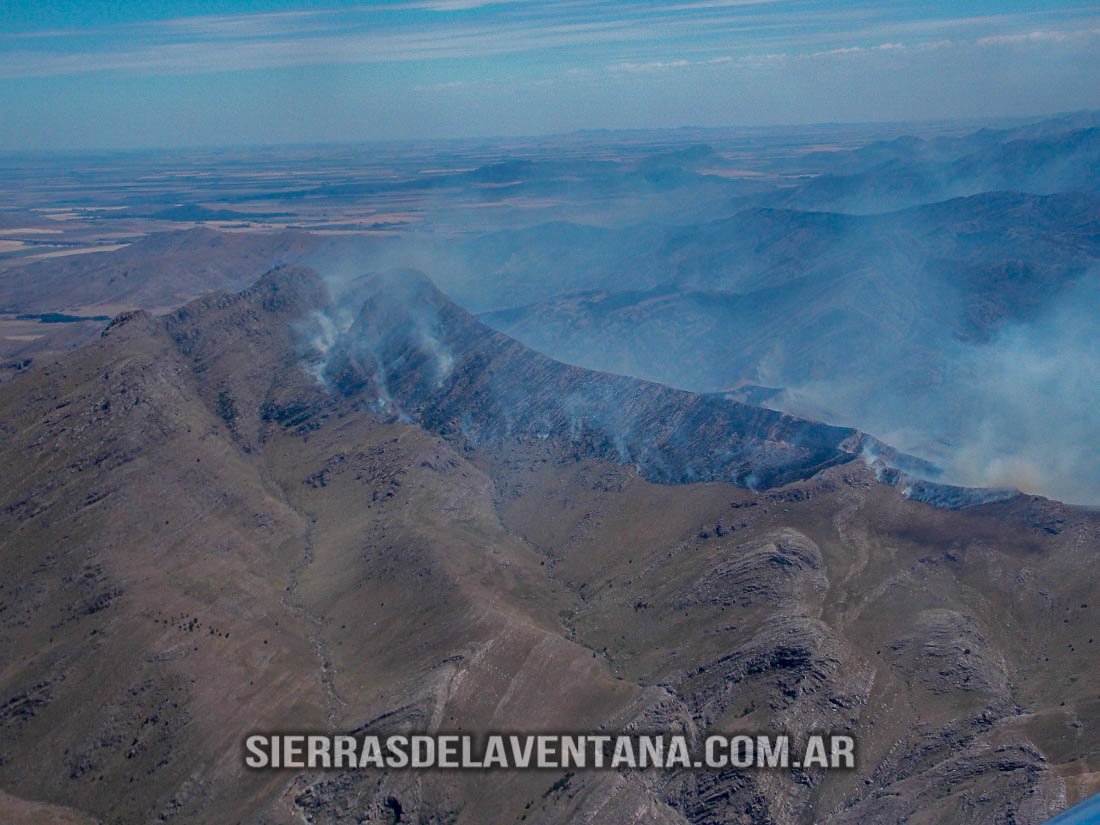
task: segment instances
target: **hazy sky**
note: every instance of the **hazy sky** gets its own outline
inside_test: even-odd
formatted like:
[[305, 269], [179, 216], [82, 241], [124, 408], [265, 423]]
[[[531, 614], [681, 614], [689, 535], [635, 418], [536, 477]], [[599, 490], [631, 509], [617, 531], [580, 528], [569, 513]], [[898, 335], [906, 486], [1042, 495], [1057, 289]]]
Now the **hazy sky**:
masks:
[[930, 2], [787, 0], [649, 0], [645, 2], [424, 0], [344, 3], [258, 2], [55, 2], [4, 0], [0, 5], [0, 149], [160, 146], [549, 133], [581, 128], [759, 124], [1035, 114], [1100, 107], [1100, 5], [1088, 2]]

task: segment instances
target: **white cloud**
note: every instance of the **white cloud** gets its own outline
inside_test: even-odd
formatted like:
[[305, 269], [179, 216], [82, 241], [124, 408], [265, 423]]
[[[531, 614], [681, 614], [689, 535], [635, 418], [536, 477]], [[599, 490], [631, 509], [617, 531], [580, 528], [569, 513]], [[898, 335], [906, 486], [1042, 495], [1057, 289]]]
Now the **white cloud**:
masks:
[[[482, 59], [500, 55], [547, 52], [547, 59], [596, 67], [611, 53], [608, 70], [629, 73], [662, 72], [723, 63], [759, 66], [790, 59], [839, 59], [877, 53], [976, 47], [989, 48], [1030, 45], [1054, 48], [1097, 36], [1097, 15], [1086, 13], [1074, 20], [1053, 12], [1062, 27], [1026, 28], [1036, 18], [1034, 13], [941, 19], [895, 20], [872, 6], [862, 8], [801, 10], [779, 0], [692, 0], [645, 5], [600, 3], [595, 0], [548, 0], [542, 3], [501, 0], [409, 0], [385, 5], [365, 5], [355, 8], [206, 16], [127, 24], [80, 31], [55, 31], [0, 35], [0, 78], [71, 75], [105, 71], [173, 74], [261, 69], [291, 66], [391, 63], [445, 59]], [[425, 22], [422, 15], [403, 18], [402, 11], [441, 11], [437, 22]], [[485, 7], [493, 9], [486, 17], [468, 18], [447, 14]]]

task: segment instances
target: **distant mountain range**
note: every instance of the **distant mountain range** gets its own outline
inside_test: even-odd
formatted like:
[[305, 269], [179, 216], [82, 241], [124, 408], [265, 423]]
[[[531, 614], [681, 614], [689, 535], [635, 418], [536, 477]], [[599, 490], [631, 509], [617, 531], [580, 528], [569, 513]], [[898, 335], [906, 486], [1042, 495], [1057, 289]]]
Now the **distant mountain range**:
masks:
[[[685, 225], [653, 224], [626, 228], [564, 227], [554, 224], [469, 239], [459, 254], [441, 255], [440, 283], [465, 305], [484, 309], [483, 320], [539, 350], [575, 364], [629, 374], [698, 391], [721, 391], [749, 384], [778, 388], [767, 403], [789, 411], [885, 434], [900, 446], [946, 464], [961, 481], [1011, 482], [1079, 502], [1100, 500], [1100, 480], [1087, 459], [1073, 459], [1069, 443], [1049, 444], [1036, 421], [1022, 429], [1008, 421], [1014, 391], [1041, 395], [1075, 440], [1100, 438], [1096, 424], [1081, 411], [1100, 401], [1066, 389], [1076, 383], [1075, 364], [1096, 356], [1088, 340], [1071, 356], [1068, 329], [1095, 330], [1096, 321], [1073, 313], [1092, 298], [1100, 269], [1099, 131], [1094, 127], [1061, 132], [1035, 126], [1025, 130], [938, 141], [897, 140], [833, 158], [856, 172], [815, 176], [807, 182], [757, 199], [785, 206], [761, 206], [739, 199], [731, 216]], [[1027, 372], [1014, 352], [1024, 347], [1064, 353]]]
[[823, 173], [789, 196], [778, 198], [784, 205], [801, 208], [870, 213], [997, 190], [1019, 191], [1034, 194], [1048, 194], [1071, 191], [1096, 193], [1100, 187], [1100, 128], [1093, 127], [1054, 135], [1030, 138], [1016, 138], [1002, 142], [983, 141], [970, 152], [955, 158], [941, 146], [920, 141], [895, 142], [897, 152], [881, 151], [886, 159], [848, 174]]

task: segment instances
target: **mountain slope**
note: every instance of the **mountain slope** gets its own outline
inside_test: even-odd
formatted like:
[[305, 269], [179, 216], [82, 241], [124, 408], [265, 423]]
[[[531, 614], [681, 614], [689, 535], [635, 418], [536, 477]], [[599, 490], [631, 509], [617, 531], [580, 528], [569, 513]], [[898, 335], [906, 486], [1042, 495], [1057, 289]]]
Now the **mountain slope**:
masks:
[[[0, 386], [0, 459], [15, 470], [0, 497], [0, 578], [5, 658], [0, 680], [0, 813], [32, 809], [112, 821], [522, 821], [548, 823], [879, 822], [1038, 823], [1095, 787], [1099, 680], [1089, 658], [1089, 609], [1100, 597], [1092, 576], [1100, 519], [1032, 496], [948, 512], [909, 501], [860, 462], [809, 462], [799, 439], [818, 439], [835, 456], [838, 431], [552, 363], [481, 327], [416, 275], [396, 273], [359, 282], [333, 294], [308, 270], [274, 271], [241, 295], [213, 294], [160, 319], [140, 312], [117, 318], [102, 339]], [[242, 768], [242, 737], [255, 730], [615, 730], [633, 727], [661, 730], [852, 730], [859, 740], [858, 768], [850, 772], [492, 773], [262, 772]], [[658, 484], [598, 437], [600, 425], [570, 431], [562, 398], [575, 391], [592, 405], [598, 387], [655, 433], [686, 432], [671, 454], [722, 474], [755, 454], [774, 459], [777, 488], [760, 493], [721, 482]], [[325, 351], [310, 332], [321, 319], [343, 319], [350, 323]], [[710, 452], [733, 435], [750, 450], [734, 460]], [[647, 422], [678, 409], [693, 426]]]
[[324, 375], [341, 393], [354, 394], [369, 388], [384, 403], [391, 403], [426, 428], [446, 434], [456, 433], [472, 446], [499, 445], [509, 441], [554, 439], [568, 442], [586, 454], [637, 465], [645, 477], [662, 482], [725, 480], [751, 487], [767, 487], [810, 474], [834, 463], [850, 462], [861, 450], [861, 435], [850, 429], [829, 427], [713, 396], [700, 396], [619, 376], [595, 373], [552, 361], [487, 328], [440, 293], [427, 279], [415, 272], [401, 271], [368, 277], [360, 286], [367, 296], [360, 313], [330, 354]]
[[[872, 431], [902, 449], [949, 466], [960, 483], [1014, 484], [1079, 502], [1095, 501], [1100, 485], [1093, 463], [1073, 460], [1071, 441], [1093, 440], [1096, 426], [1082, 414], [1095, 400], [1076, 391], [1075, 364], [1090, 360], [1096, 320], [1082, 308], [1093, 303], [1100, 263], [1098, 202], [1094, 196], [1071, 194], [1040, 196], [995, 192], [880, 215], [864, 216], [759, 209], [677, 233], [664, 243], [657, 258], [666, 269], [666, 280], [658, 283], [639, 272], [639, 281], [573, 293], [480, 316], [488, 324], [551, 356], [589, 368], [609, 370], [703, 392], [722, 391], [747, 384], [773, 388], [768, 404], [789, 412]], [[1016, 402], [1038, 395], [1071, 435], [1063, 444]]]
[[213, 289], [241, 289], [255, 280], [259, 273], [281, 263], [293, 263], [311, 248], [312, 239], [304, 233], [284, 232], [273, 234], [219, 232], [201, 227], [184, 231], [157, 233], [112, 253], [95, 253], [32, 263], [0, 274], [0, 306], [26, 312], [105, 307], [159, 308], [173, 307]]
[[167, 310], [215, 289], [242, 290], [273, 265], [298, 261], [318, 244], [306, 233], [283, 232], [268, 234], [228, 233], [199, 228], [185, 231], [157, 233], [117, 250], [51, 258], [0, 272], [0, 312], [15, 315], [50, 313], [67, 316], [63, 322], [10, 324], [0, 329], [0, 378], [54, 352], [63, 352], [94, 338], [103, 328], [102, 318], [129, 309]]

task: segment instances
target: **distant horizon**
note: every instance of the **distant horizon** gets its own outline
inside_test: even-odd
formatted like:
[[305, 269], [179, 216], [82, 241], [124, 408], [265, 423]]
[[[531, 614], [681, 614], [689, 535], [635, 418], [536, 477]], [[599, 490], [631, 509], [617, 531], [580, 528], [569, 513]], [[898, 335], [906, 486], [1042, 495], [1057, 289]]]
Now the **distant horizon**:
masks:
[[1058, 1], [1036, 6], [1023, 0], [877, 3], [867, 0], [645, 0], [618, 3], [593, 0], [331, 0], [308, 6], [291, 0], [162, 0], [106, 6], [14, 0], [0, 8], [0, 94], [6, 113], [0, 124], [0, 151], [134, 149], [453, 140], [540, 136], [590, 130], [713, 128], [850, 123], [924, 122], [965, 118], [1014, 118], [1100, 108], [1100, 9]]
[[142, 154], [179, 151], [188, 152], [278, 149], [344, 148], [359, 146], [454, 144], [478, 142], [547, 140], [592, 134], [632, 134], [690, 132], [760, 132], [809, 130], [830, 128], [915, 127], [956, 126], [961, 129], [1004, 128], [1027, 123], [1094, 114], [1100, 116], [1100, 106], [1044, 113], [945, 117], [941, 118], [783, 122], [753, 124], [735, 123], [708, 125], [696, 124], [638, 127], [581, 127], [565, 131], [535, 133], [452, 135], [433, 137], [401, 137], [241, 143], [205, 143], [134, 146], [105, 145], [73, 147], [0, 149], [0, 156], [32, 156], [118, 154]]

